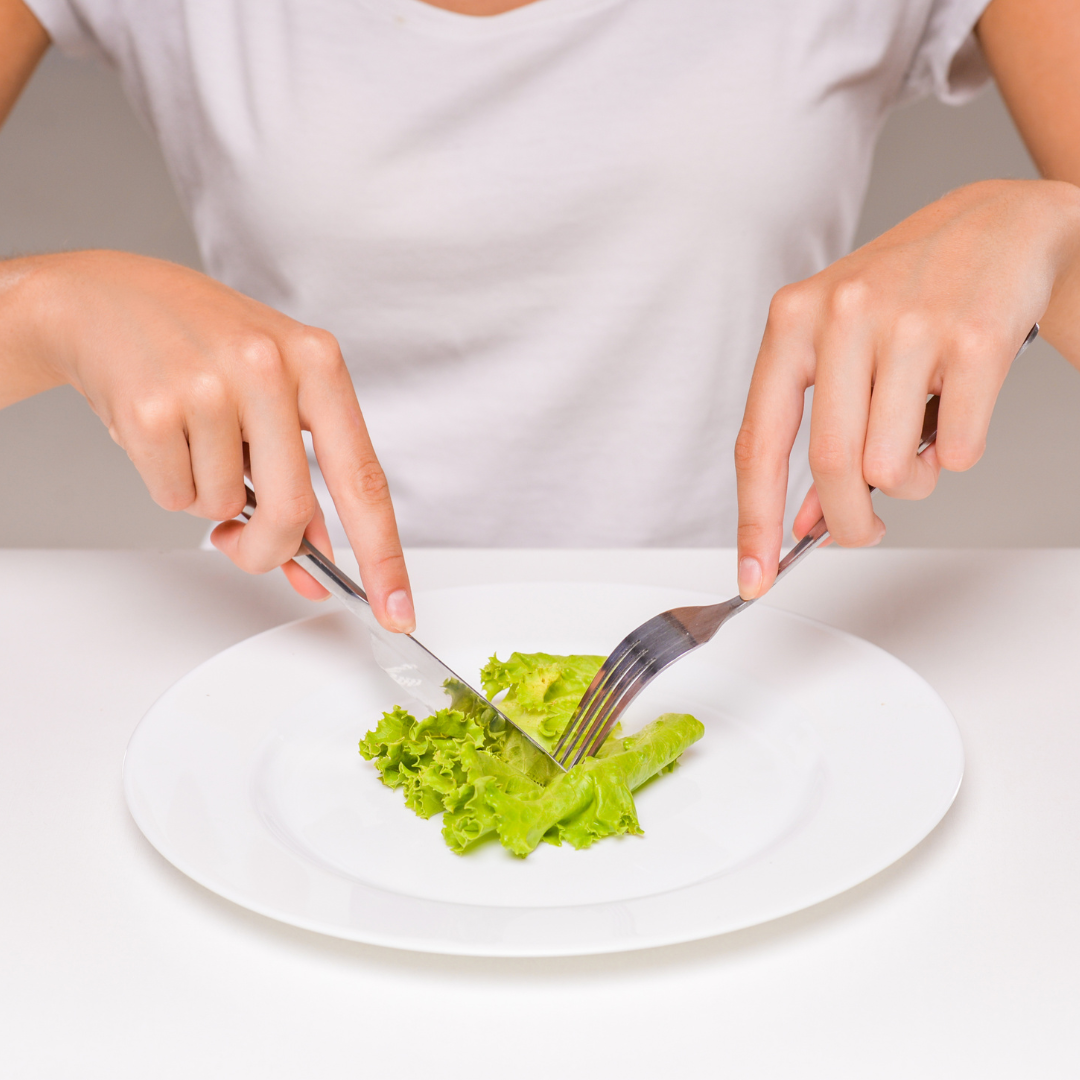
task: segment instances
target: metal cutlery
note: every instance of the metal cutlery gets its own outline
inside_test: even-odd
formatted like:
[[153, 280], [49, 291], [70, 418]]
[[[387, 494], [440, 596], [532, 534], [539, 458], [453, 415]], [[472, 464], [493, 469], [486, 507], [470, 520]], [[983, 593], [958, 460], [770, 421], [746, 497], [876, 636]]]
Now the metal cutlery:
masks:
[[[318, 581], [364, 624], [371, 637], [374, 657], [379, 666], [406, 692], [434, 711], [451, 707], [475, 717], [493, 731], [501, 730], [501, 725], [509, 724], [547, 758], [554, 761], [550, 752], [528, 733], [523, 731], [493, 704], [411, 635], [390, 632], [377, 621], [363, 588], [354, 582], [333, 562], [303, 538], [294, 560]], [[249, 520], [257, 506], [255, 492], [246, 484], [247, 503], [240, 515]], [[555, 762], [561, 771], [564, 767]]]
[[[726, 602], [714, 605], [675, 608], [653, 617], [635, 629], [620, 642], [598, 671], [554, 750], [554, 758], [563, 768], [571, 768], [585, 756], [595, 754], [631, 701], [660, 673], [682, 657], [709, 641], [728, 620], [755, 602], [736, 595]], [[777, 583], [830, 535], [822, 517], [780, 562], [776, 579]], [[924, 452], [936, 439], [939, 398], [931, 395], [927, 403], [918, 454]], [[1039, 328], [1037, 323], [1030, 331], [1016, 354], [1017, 358], [1037, 336]]]

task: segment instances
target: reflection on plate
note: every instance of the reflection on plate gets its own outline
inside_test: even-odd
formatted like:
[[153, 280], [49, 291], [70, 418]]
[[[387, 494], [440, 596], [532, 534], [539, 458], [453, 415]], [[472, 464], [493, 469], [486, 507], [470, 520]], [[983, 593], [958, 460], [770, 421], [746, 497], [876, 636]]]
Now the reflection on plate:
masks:
[[[342, 611], [271, 630], [224, 652], [185, 677], [155, 704], [132, 737], [125, 764], [125, 791], [133, 816], [151, 843], [187, 875], [235, 902], [288, 923], [354, 940], [426, 951], [486, 955], [555, 955], [617, 951], [699, 938], [768, 920], [823, 900], [871, 876], [910, 850], [943, 817], [957, 790], [964, 765], [958, 732], [944, 704], [920, 678], [893, 657], [857, 638], [759, 604], [656, 680], [624, 716], [624, 729], [634, 731], [662, 712], [692, 711], [707, 729], [673, 774], [652, 781], [635, 796], [646, 836], [609, 839], [585, 851], [543, 845], [525, 861], [490, 843], [461, 858], [442, 844], [439, 819], [419, 820], [357, 754], [357, 742], [386, 708], [409, 703], [374, 663], [363, 627]], [[418, 596], [421, 639], [465, 677], [473, 679], [492, 651], [607, 652], [630, 628], [666, 607], [717, 600], [688, 592], [632, 586], [543, 584], [445, 590]]]

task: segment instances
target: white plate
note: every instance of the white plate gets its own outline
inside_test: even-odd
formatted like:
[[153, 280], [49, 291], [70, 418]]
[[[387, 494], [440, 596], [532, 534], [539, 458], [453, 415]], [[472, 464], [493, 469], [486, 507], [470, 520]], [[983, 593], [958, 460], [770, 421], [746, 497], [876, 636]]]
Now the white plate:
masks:
[[[357, 742], [402, 695], [374, 663], [364, 629], [345, 612], [333, 612], [262, 633], [214, 657], [177, 683], [151, 708], [131, 739], [124, 766], [125, 794], [136, 823], [159, 852], [197, 882], [240, 905], [296, 926], [367, 943], [442, 953], [515, 956], [584, 954], [635, 949], [702, 938], [773, 919], [832, 897], [880, 871], [914, 847], [942, 818], [958, 791], [964, 765], [959, 733], [944, 703], [922, 679], [892, 656], [860, 639], [760, 604], [746, 611], [706, 646], [663, 673], [629, 710], [623, 726], [631, 732], [664, 711], [691, 711], [703, 721], [707, 732], [674, 773], [648, 785], [635, 797], [646, 836], [608, 839], [585, 851], [543, 845], [525, 861], [491, 843], [462, 858], [443, 846], [438, 818], [423, 822], [404, 807], [401, 794], [382, 786], [373, 767], [358, 756]], [[443, 590], [418, 596], [421, 639], [462, 675], [473, 678], [492, 651], [607, 652], [632, 627], [669, 606], [716, 602], [715, 596], [636, 586], [537, 584]]]

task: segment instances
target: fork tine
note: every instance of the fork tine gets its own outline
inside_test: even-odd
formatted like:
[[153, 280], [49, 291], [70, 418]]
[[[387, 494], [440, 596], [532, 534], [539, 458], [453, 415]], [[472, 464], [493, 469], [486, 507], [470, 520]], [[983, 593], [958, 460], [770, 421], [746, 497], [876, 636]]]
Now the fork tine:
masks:
[[585, 694], [554, 752], [557, 760], [563, 765], [574, 752], [609, 694], [613, 681], [619, 678], [619, 667], [616, 663], [606, 672], [597, 673], [604, 677]]
[[558, 760], [563, 767], [568, 769], [577, 764], [584, 755], [585, 747], [591, 744], [597, 731], [604, 726], [609, 710], [609, 703], [617, 697], [623, 682], [624, 672], [620, 666], [611, 675], [603, 686], [599, 688], [589, 705], [573, 723], [571, 736]]
[[615, 725], [622, 710], [620, 703], [624, 701], [628, 704], [629, 700], [623, 692], [627, 684], [627, 678], [620, 680], [619, 684], [605, 699], [601, 707], [580, 738], [566, 767], [572, 767], [585, 757], [594, 754]]
[[642, 673], [649, 670], [649, 660], [640, 653], [624, 655], [623, 662], [613, 669], [605, 682], [597, 691], [573, 723], [573, 733], [559, 759], [568, 769], [588, 753], [594, 752], [613, 725], [608, 723], [613, 710], [624, 696], [627, 689]]
[[637, 652], [627, 650], [620, 663], [613, 668], [604, 684], [598, 688], [587, 708], [574, 720], [575, 734], [563, 757], [568, 768], [577, 763], [585, 754], [587, 748], [595, 742], [597, 735], [605, 725], [612, 708], [621, 698], [626, 689], [648, 663], [647, 657], [642, 656], [639, 645]]
[[662, 657], [651, 657], [645, 652], [629, 657], [620, 668], [617, 678], [610, 680], [599, 706], [579, 741], [567, 767], [571, 767], [587, 755], [595, 754], [621, 715], [641, 690], [661, 671], [682, 654], [682, 650], [675, 650]]
[[587, 736], [573, 762], [575, 764], [584, 757], [595, 755], [619, 720], [620, 716], [649, 680], [647, 671], [639, 673], [638, 677], [617, 698], [611, 697], [603, 721], [591, 736]]
[[[597, 715], [603, 708], [605, 702], [624, 678], [628, 663], [632, 665], [643, 652], [642, 633], [648, 629], [652, 630], [661, 617], [656, 617], [636, 629], [619, 643], [601, 667], [579, 704], [554, 751], [555, 758], [566, 767], [566, 763], [572, 756], [575, 764], [582, 755], [575, 752], [583, 738], [594, 733], [597, 728]], [[604, 722], [601, 715], [598, 723]]]
[[570, 744], [567, 751], [576, 743], [582, 732], [582, 724], [587, 713], [590, 717], [602, 697], [603, 687], [636, 640], [636, 632], [630, 634], [620, 642], [600, 667], [578, 705], [574, 714], [564, 730], [553, 752], [557, 759], [569, 740]]
[[585, 756], [596, 752], [621, 714], [642, 689], [664, 669], [687, 652], [687, 638], [683, 635], [667, 639], [657, 651], [650, 651], [647, 641], [654, 631], [670, 629], [671, 621], [664, 613], [638, 628], [623, 641], [609, 660], [616, 659], [599, 686], [596, 679], [583, 698], [560, 743], [569, 742], [560, 756], [558, 746], [555, 754], [564, 767], [571, 768]]

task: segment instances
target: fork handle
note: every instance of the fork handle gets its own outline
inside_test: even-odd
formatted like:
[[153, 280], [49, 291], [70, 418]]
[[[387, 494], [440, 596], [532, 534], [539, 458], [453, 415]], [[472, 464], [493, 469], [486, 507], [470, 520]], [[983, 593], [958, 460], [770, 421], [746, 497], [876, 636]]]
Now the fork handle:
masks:
[[[824, 517], [821, 517], [807, 533], [788, 553], [780, 562], [774, 584], [782, 578], [812, 551], [823, 544], [830, 536]], [[930, 395], [926, 403], [921, 439], [917, 452], [919, 456], [936, 440], [940, 399], [939, 395]], [[1014, 357], [1014, 363], [1037, 336], [1039, 332], [1039, 324], [1035, 323]], [[875, 487], [869, 486], [870, 492], [876, 491]]]

